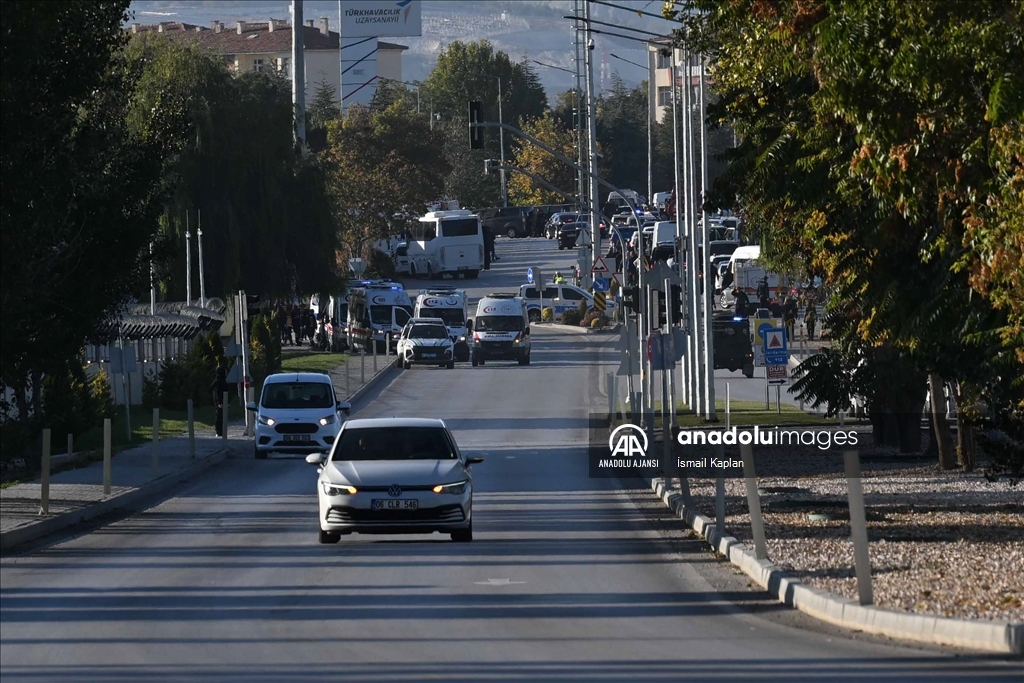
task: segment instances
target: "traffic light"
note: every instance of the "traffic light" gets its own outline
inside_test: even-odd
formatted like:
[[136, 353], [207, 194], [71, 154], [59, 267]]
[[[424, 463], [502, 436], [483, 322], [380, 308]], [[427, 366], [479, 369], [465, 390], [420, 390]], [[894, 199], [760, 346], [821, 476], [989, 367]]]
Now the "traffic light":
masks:
[[658, 327], [663, 327], [667, 325], [666, 314], [666, 310], [665, 294], [660, 290], [656, 290], [655, 311]]
[[485, 175], [490, 175], [494, 173], [492, 166], [493, 162], [491, 159], [484, 159], [484, 171]]
[[477, 101], [470, 101], [469, 106], [468, 119], [470, 124], [469, 131], [471, 149], [483, 149], [484, 145], [483, 136], [483, 129], [478, 127], [473, 127], [472, 124], [482, 122], [481, 106], [481, 102]]
[[685, 316], [685, 303], [683, 297], [683, 291], [681, 286], [672, 284], [671, 287], [670, 297], [673, 320], [676, 325], [680, 325]]
[[622, 287], [623, 305], [624, 309], [630, 311], [635, 312], [639, 310], [639, 286]]

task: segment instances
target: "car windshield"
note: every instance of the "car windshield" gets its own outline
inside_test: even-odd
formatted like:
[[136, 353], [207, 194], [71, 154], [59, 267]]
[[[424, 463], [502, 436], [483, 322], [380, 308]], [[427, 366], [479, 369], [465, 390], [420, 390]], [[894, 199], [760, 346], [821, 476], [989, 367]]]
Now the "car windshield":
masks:
[[328, 409], [336, 406], [331, 386], [323, 382], [278, 382], [266, 384], [263, 391], [262, 407], [269, 409]]
[[476, 319], [476, 324], [475, 328], [477, 331], [498, 332], [520, 331], [524, 329], [524, 322], [522, 316], [481, 316]]
[[370, 314], [371, 322], [375, 324], [384, 325], [392, 324], [392, 306], [384, 305], [370, 305]]
[[408, 460], [440, 460], [457, 459], [457, 454], [445, 430], [438, 427], [374, 427], [368, 428], [343, 429], [331, 461]]
[[465, 321], [465, 317], [462, 309], [458, 308], [432, 308], [420, 310], [423, 317], [437, 317], [442, 319], [446, 325], [454, 327], [460, 327], [464, 325]]
[[447, 339], [449, 334], [446, 327], [439, 325], [413, 325], [408, 336], [410, 339]]

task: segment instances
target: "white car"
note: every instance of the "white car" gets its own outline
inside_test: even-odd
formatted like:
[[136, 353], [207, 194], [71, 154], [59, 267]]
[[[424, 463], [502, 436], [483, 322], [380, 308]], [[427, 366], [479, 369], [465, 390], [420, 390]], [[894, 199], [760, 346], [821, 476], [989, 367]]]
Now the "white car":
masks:
[[247, 403], [247, 409], [255, 413], [255, 458], [264, 459], [272, 452], [305, 454], [330, 450], [351, 408], [350, 403], [337, 400], [330, 376], [318, 373], [276, 373], [265, 378], [259, 402]]
[[440, 419], [385, 418], [351, 420], [345, 423], [326, 461], [320, 453], [307, 456], [308, 463], [320, 466], [317, 485], [320, 543], [337, 543], [344, 533], [448, 533], [455, 542], [472, 542], [472, 506], [473, 488], [470, 466], [484, 461], [482, 457], [467, 457], [462, 454], [445, 423]]
[[454, 343], [450, 338], [448, 329], [442, 318], [411, 318], [403, 329], [397, 345], [397, 354], [400, 366], [405, 370], [416, 364], [435, 365], [449, 369], [454, 369]]

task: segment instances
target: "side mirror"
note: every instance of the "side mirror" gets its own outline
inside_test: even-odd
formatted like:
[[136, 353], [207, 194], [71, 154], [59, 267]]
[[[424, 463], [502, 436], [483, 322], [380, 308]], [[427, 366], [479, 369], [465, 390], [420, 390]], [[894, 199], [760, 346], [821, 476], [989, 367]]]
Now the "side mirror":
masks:
[[305, 460], [307, 464], [314, 465], [319, 465], [323, 462], [324, 454], [320, 453], [313, 453], [306, 456]]
[[351, 404], [346, 401], [337, 401], [337, 409], [342, 412], [343, 412], [347, 415], [350, 414], [351, 408]]
[[479, 457], [466, 457], [466, 464], [467, 466], [476, 464], [480, 464], [484, 462], [485, 458], [477, 456]]
[[256, 403], [254, 402], [248, 402], [246, 405], [246, 409], [249, 411], [257, 411], [258, 407]]
[[524, 331], [524, 336], [529, 336], [530, 334], [530, 327], [527, 326]]

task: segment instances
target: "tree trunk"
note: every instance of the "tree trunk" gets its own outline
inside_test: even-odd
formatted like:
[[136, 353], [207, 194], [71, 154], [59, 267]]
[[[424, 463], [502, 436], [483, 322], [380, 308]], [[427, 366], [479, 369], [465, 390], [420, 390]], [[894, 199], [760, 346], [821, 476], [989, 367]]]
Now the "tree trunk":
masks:
[[956, 409], [957, 431], [957, 448], [958, 462], [965, 472], [973, 472], [976, 465], [976, 460], [974, 444], [974, 428], [965, 419], [963, 407], [964, 399], [964, 392], [959, 382], [953, 382], [952, 387], [952, 394]]
[[938, 446], [939, 464], [941, 470], [949, 470], [956, 468], [956, 459], [952, 444], [952, 438], [946, 418], [946, 409], [944, 397], [944, 383], [939, 373], [929, 373], [930, 404], [932, 417], [933, 431]]
[[924, 460], [938, 459], [938, 451], [937, 442], [935, 436], [934, 417], [930, 409], [927, 413], [928, 425], [926, 432], [928, 436], [928, 442], [927, 447], [923, 455]]

